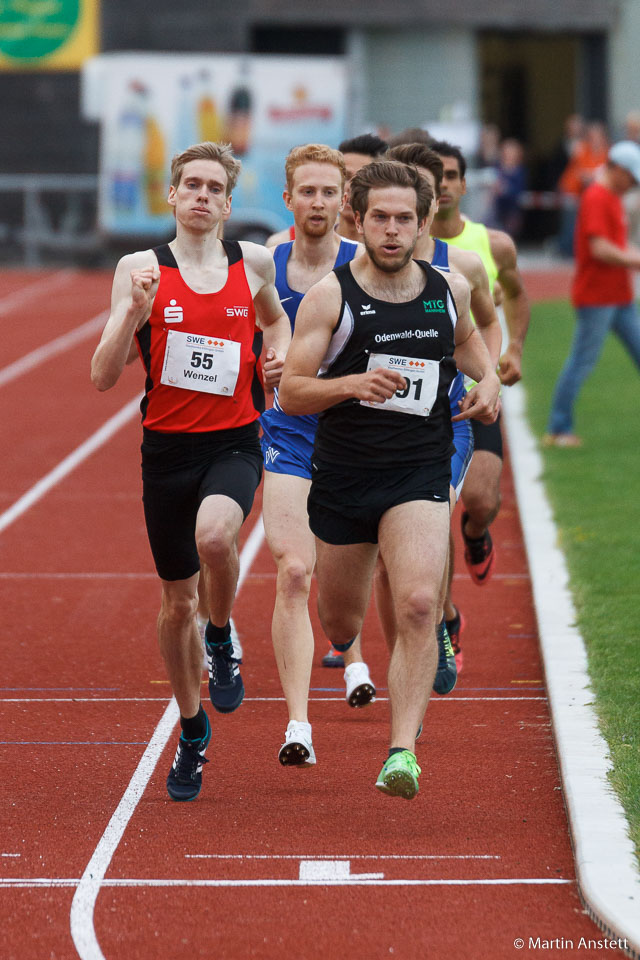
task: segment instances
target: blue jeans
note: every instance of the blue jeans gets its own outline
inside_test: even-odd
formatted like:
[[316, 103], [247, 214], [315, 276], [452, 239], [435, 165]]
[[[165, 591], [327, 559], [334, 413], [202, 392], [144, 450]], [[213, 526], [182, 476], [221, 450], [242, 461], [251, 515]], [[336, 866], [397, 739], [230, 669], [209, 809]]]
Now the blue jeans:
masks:
[[553, 434], [572, 433], [574, 428], [573, 408], [582, 385], [597, 363], [608, 332], [613, 329], [640, 369], [640, 319], [634, 302], [620, 306], [606, 306], [582, 307], [577, 309], [577, 322], [570, 354], [565, 363], [555, 387], [548, 427], [548, 432]]

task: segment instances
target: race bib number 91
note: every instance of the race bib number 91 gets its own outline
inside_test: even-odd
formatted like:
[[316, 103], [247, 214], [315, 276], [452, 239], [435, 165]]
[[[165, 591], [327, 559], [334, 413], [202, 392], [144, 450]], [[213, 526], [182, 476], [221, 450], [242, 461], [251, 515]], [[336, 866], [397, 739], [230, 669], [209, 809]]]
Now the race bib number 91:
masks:
[[240, 368], [240, 342], [213, 337], [202, 336], [169, 329], [167, 333], [167, 341], [161, 378], [162, 383], [169, 386], [228, 396], [232, 396], [235, 390]]
[[367, 371], [379, 368], [398, 371], [405, 377], [405, 388], [397, 391], [393, 397], [381, 403], [375, 403], [367, 401], [360, 401], [361, 404], [372, 408], [405, 413], [425, 417], [429, 415], [436, 400], [439, 382], [439, 361], [375, 353], [371, 353], [367, 367]]

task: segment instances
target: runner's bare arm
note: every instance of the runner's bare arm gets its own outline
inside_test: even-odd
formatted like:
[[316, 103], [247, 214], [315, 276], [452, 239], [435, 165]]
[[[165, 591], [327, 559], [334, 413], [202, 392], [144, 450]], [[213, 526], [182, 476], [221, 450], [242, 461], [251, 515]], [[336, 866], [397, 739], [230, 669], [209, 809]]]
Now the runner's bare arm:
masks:
[[454, 359], [459, 370], [478, 382], [468, 393], [460, 404], [460, 413], [451, 418], [454, 422], [465, 419], [474, 418], [486, 423], [492, 423], [496, 419], [499, 409], [499, 398], [500, 382], [491, 358], [485, 344], [470, 318], [469, 313], [470, 293], [468, 285], [460, 275], [455, 274], [450, 277], [449, 283], [456, 305], [458, 316], [455, 331], [455, 342]]
[[502, 383], [508, 386], [518, 382], [522, 375], [522, 352], [530, 318], [530, 307], [520, 272], [517, 263], [517, 253], [515, 245], [510, 236], [502, 231], [489, 230], [489, 238], [491, 251], [498, 269], [498, 280], [504, 295], [503, 306], [509, 337], [509, 343], [500, 360], [499, 375]]
[[[271, 389], [279, 384], [286, 354], [291, 340], [291, 329], [289, 320], [281, 305], [275, 285], [275, 264], [268, 251], [260, 248], [261, 254], [256, 256], [254, 251], [249, 251], [251, 270], [262, 283], [254, 294], [254, 300], [258, 323], [263, 332], [263, 374], [265, 387]], [[250, 243], [251, 247], [258, 246]]]
[[296, 415], [319, 412], [345, 399], [354, 398], [380, 403], [405, 387], [405, 378], [397, 372], [379, 369], [337, 378], [318, 379], [317, 374], [328, 349], [333, 331], [338, 320], [342, 299], [339, 283], [331, 273], [309, 289], [298, 309], [293, 339], [286, 361], [279, 393], [280, 404], [286, 413]]
[[126, 364], [131, 362], [138, 355], [133, 337], [149, 318], [161, 274], [153, 251], [147, 250], [125, 256], [118, 263], [113, 280], [110, 315], [92, 359], [91, 366], [91, 380], [99, 391], [109, 390], [118, 380]]
[[287, 228], [272, 234], [265, 240], [265, 247], [272, 249], [282, 243], [288, 242], [291, 238], [289, 229]]
[[502, 340], [502, 333], [493, 298], [490, 289], [488, 275], [480, 257], [477, 253], [451, 247], [449, 251], [449, 258], [451, 266], [458, 272], [463, 274], [469, 283], [471, 295], [471, 302], [470, 306], [476, 325], [487, 347], [489, 354], [497, 369], [499, 363]]

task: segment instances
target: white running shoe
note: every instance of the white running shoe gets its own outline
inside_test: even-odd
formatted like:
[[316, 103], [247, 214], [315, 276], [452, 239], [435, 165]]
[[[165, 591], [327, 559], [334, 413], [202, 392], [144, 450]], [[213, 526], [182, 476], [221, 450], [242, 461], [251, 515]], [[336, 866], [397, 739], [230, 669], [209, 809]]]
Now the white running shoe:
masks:
[[346, 667], [344, 673], [344, 678], [346, 686], [346, 700], [351, 707], [356, 708], [364, 706], [374, 701], [376, 697], [376, 689], [371, 680], [367, 665], [363, 662], [355, 662]]
[[290, 721], [285, 734], [285, 743], [281, 746], [278, 757], [281, 765], [312, 765], [316, 763], [316, 759], [311, 736], [311, 726], [308, 722]]

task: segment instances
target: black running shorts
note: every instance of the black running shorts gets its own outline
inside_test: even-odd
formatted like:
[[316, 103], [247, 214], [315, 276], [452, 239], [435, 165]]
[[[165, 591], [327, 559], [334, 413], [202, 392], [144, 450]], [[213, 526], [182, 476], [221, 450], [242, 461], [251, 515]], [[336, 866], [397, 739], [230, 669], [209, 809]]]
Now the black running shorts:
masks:
[[499, 414], [497, 420], [492, 424], [488, 425], [473, 419], [470, 421], [472, 426], [474, 442], [474, 452], [485, 451], [493, 453], [502, 460], [503, 458], [503, 448], [501, 428], [501, 414]]
[[308, 502], [309, 521], [312, 532], [322, 541], [336, 545], [378, 542], [378, 527], [382, 515], [391, 508], [406, 502], [425, 500], [448, 503], [451, 478], [451, 459], [422, 465], [381, 470], [346, 468], [335, 465], [324, 464], [314, 456], [312, 463], [312, 479]]
[[258, 421], [243, 427], [212, 432], [169, 434], [145, 429], [141, 448], [144, 514], [150, 544], [157, 572], [162, 579], [171, 581], [188, 578], [197, 573], [200, 567], [195, 538], [197, 512], [203, 500], [210, 495], [226, 495], [241, 506], [245, 520], [251, 509], [255, 493], [261, 478], [263, 461], [258, 435]]

